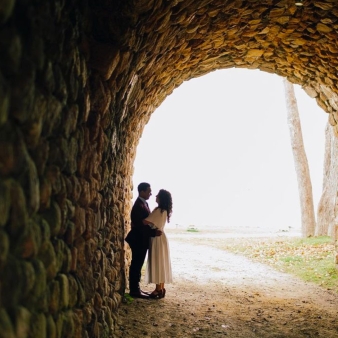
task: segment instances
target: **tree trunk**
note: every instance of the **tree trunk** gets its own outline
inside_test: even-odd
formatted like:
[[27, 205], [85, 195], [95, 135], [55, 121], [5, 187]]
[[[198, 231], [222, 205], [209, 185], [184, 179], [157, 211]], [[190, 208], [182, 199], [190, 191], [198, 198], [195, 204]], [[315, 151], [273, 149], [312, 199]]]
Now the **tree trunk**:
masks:
[[333, 129], [329, 123], [328, 123], [325, 130], [325, 146], [323, 178], [323, 190], [317, 211], [317, 225], [315, 233], [316, 236], [325, 235], [334, 236], [335, 226], [338, 223], [336, 219], [338, 204], [337, 194], [338, 186], [338, 139], [334, 134]]
[[295, 166], [298, 184], [298, 188], [300, 200], [301, 214], [302, 236], [305, 237], [313, 236], [315, 231], [316, 224], [313, 200], [312, 187], [308, 163], [304, 147], [301, 127], [297, 104], [293, 86], [285, 77], [284, 79], [284, 83], [287, 112], [287, 117]]

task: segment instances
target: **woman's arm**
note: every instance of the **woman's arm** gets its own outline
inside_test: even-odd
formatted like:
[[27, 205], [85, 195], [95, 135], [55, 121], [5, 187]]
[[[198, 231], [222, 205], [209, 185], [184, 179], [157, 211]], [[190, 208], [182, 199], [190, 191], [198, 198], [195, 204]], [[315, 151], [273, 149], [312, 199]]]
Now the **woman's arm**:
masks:
[[148, 225], [152, 228], [156, 228], [155, 224], [152, 222], [146, 219], [142, 220], [142, 221], [144, 225]]

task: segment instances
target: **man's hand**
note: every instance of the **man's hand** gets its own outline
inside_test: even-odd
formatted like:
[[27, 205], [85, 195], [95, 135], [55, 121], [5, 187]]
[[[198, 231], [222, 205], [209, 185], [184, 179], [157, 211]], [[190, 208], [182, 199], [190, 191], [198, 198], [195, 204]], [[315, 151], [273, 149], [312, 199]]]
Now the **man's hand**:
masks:
[[162, 231], [158, 229], [156, 229], [156, 236], [161, 236], [162, 235]]

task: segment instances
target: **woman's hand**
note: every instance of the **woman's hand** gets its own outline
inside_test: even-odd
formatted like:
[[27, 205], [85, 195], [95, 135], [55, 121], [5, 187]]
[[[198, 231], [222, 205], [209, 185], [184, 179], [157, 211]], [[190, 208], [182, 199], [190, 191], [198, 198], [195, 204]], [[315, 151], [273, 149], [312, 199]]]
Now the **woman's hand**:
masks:
[[156, 229], [156, 236], [161, 236], [162, 235], [162, 231], [158, 229]]

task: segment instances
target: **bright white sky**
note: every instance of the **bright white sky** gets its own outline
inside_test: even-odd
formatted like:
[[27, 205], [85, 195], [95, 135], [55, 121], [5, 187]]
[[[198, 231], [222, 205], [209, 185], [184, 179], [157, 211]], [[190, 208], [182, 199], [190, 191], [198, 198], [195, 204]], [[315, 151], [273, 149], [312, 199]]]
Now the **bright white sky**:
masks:
[[[194, 225], [199, 228], [230, 227], [251, 227], [270, 230], [299, 230], [301, 226], [298, 190], [288, 127], [283, 82], [281, 77], [256, 70], [232, 69], [215, 71], [204, 76], [185, 82], [171, 94], [153, 114], [145, 128], [137, 149], [137, 155], [134, 164], [134, 200], [137, 196], [137, 185], [142, 181], [150, 182], [154, 194], [149, 201], [151, 208], [156, 207], [155, 196], [160, 188], [171, 191], [173, 198], [173, 215], [170, 223], [171, 227]], [[302, 125], [303, 137], [311, 175], [315, 207], [316, 211], [321, 194], [324, 147], [324, 132], [328, 116], [299, 86], [295, 86], [297, 101]]]

